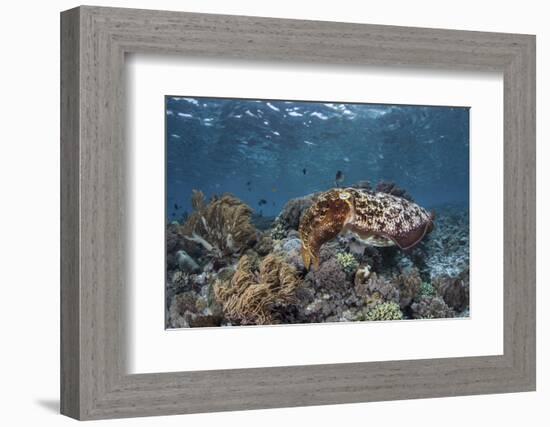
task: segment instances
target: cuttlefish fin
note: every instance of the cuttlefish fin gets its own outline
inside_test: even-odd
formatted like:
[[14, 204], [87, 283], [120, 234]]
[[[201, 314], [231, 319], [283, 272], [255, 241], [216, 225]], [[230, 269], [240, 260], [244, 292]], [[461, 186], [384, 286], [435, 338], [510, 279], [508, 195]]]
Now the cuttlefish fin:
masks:
[[433, 227], [433, 223], [430, 221], [412, 230], [407, 233], [397, 236], [387, 236], [391, 238], [400, 249], [405, 250], [411, 249], [419, 243], [423, 239], [425, 235], [429, 233]]

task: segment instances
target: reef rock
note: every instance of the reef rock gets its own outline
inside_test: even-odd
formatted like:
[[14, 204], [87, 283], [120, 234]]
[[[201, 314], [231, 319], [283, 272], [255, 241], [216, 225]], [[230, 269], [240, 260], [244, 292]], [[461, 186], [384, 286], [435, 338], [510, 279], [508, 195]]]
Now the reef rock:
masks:
[[286, 203], [278, 217], [276, 221], [280, 223], [287, 229], [291, 229], [298, 230], [301, 218], [307, 209], [312, 206], [315, 198], [316, 194], [311, 194], [306, 196], [297, 198], [291, 199]]
[[213, 326], [219, 326], [221, 323], [221, 317], [211, 313], [207, 306], [206, 300], [192, 292], [184, 292], [173, 297], [168, 313], [168, 328], [196, 327]]
[[400, 299], [400, 294], [398, 289], [392, 282], [387, 280], [383, 277], [374, 272], [370, 272], [367, 266], [358, 270], [355, 276], [355, 291], [357, 295], [363, 298], [367, 308], [372, 308], [378, 304], [388, 302], [399, 303]]
[[395, 280], [397, 284], [399, 291], [400, 296], [399, 299], [399, 304], [402, 309], [410, 305], [413, 300], [420, 290], [422, 282], [418, 269], [414, 268], [410, 268], [412, 269], [402, 270]]
[[254, 249], [259, 255], [264, 256], [271, 252], [273, 249], [273, 239], [269, 234], [265, 233], [260, 236], [260, 237], [254, 247]]
[[445, 302], [441, 297], [435, 296], [432, 297], [428, 296], [422, 296], [419, 300], [412, 303], [410, 307], [411, 309], [413, 319], [424, 319], [447, 318], [455, 317], [455, 312], [451, 308], [447, 306]]
[[175, 258], [178, 266], [181, 270], [190, 273], [194, 273], [200, 271], [200, 266], [196, 263], [194, 259], [187, 254], [184, 250], [179, 250], [176, 254]]
[[434, 279], [434, 286], [437, 290], [437, 292], [443, 299], [448, 306], [459, 312], [460, 312], [466, 309], [469, 303], [469, 278], [468, 269], [467, 269], [457, 277], [441, 276]]
[[407, 200], [414, 203], [412, 196], [405, 190], [399, 187], [395, 183], [387, 181], [380, 181], [375, 188], [375, 192], [379, 192], [388, 194], [396, 196]]

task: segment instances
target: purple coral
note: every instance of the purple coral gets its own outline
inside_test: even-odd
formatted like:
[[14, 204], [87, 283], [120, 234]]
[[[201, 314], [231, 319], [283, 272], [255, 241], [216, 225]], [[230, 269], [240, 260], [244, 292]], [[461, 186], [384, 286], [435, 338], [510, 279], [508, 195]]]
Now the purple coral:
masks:
[[425, 319], [448, 318], [455, 317], [455, 313], [445, 302], [441, 297], [433, 296], [424, 296], [419, 299], [411, 304], [412, 319]]
[[465, 311], [469, 304], [469, 270], [467, 267], [458, 277], [440, 276], [434, 279], [434, 286], [437, 290], [437, 292], [443, 299], [448, 306], [459, 312]]
[[410, 305], [414, 298], [419, 293], [422, 282], [418, 269], [414, 268], [402, 269], [400, 273], [391, 280], [399, 291], [399, 304], [402, 309]]

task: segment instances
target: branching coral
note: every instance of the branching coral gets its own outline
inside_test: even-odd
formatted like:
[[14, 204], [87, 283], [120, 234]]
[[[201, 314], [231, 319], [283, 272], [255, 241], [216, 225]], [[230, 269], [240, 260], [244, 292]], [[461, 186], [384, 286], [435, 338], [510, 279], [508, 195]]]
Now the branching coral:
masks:
[[339, 252], [336, 256], [337, 261], [340, 265], [345, 273], [350, 275], [354, 273], [358, 269], [359, 264], [355, 257], [351, 253]]
[[259, 266], [259, 271], [254, 271], [253, 263], [250, 257], [246, 255], [242, 256], [237, 266], [237, 270], [230, 281], [217, 281], [214, 287], [214, 291], [216, 298], [221, 305], [226, 318], [232, 322], [244, 325], [256, 324], [257, 325], [278, 323], [276, 307], [292, 304], [295, 300], [295, 292], [301, 282], [296, 273], [295, 269], [275, 255], [271, 254], [263, 259]]
[[365, 320], [371, 321], [390, 320], [403, 320], [403, 315], [398, 304], [394, 302], [386, 302], [377, 305], [366, 313]]
[[431, 283], [426, 282], [422, 282], [419, 291], [418, 296], [423, 297], [430, 297], [435, 295], [435, 290]]
[[280, 240], [285, 238], [287, 231], [283, 223], [279, 221], [275, 221], [275, 223], [273, 227], [270, 232], [270, 235], [273, 240]]
[[241, 252], [256, 241], [256, 231], [251, 222], [252, 209], [240, 200], [228, 194], [212, 198], [210, 202], [206, 203], [202, 192], [194, 190], [192, 200], [193, 212], [181, 228], [180, 232], [187, 241], [193, 242], [201, 246], [210, 254], [219, 257]]

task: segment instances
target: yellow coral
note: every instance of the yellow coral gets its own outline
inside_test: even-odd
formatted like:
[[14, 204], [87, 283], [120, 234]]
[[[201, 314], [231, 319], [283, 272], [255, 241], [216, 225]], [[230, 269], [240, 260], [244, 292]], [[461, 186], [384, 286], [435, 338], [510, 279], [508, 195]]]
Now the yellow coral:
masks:
[[206, 205], [203, 192], [193, 190], [192, 205], [195, 210], [181, 228], [180, 232], [186, 240], [194, 242], [200, 245], [213, 255], [222, 256], [238, 253], [245, 249], [254, 243], [256, 239], [256, 230], [251, 223], [252, 209], [242, 201], [228, 194], [219, 197], [215, 197]]
[[238, 264], [237, 270], [230, 281], [217, 281], [214, 287], [214, 292], [217, 300], [221, 304], [226, 318], [231, 321], [243, 324], [271, 324], [278, 323], [274, 307], [293, 303], [295, 299], [295, 291], [301, 283], [294, 268], [275, 255], [271, 254], [263, 259], [259, 267], [259, 272], [254, 271], [252, 259], [248, 256], [242, 256]]
[[403, 320], [403, 315], [398, 304], [394, 302], [384, 302], [386, 303], [379, 304], [367, 312], [365, 320], [372, 321]]

